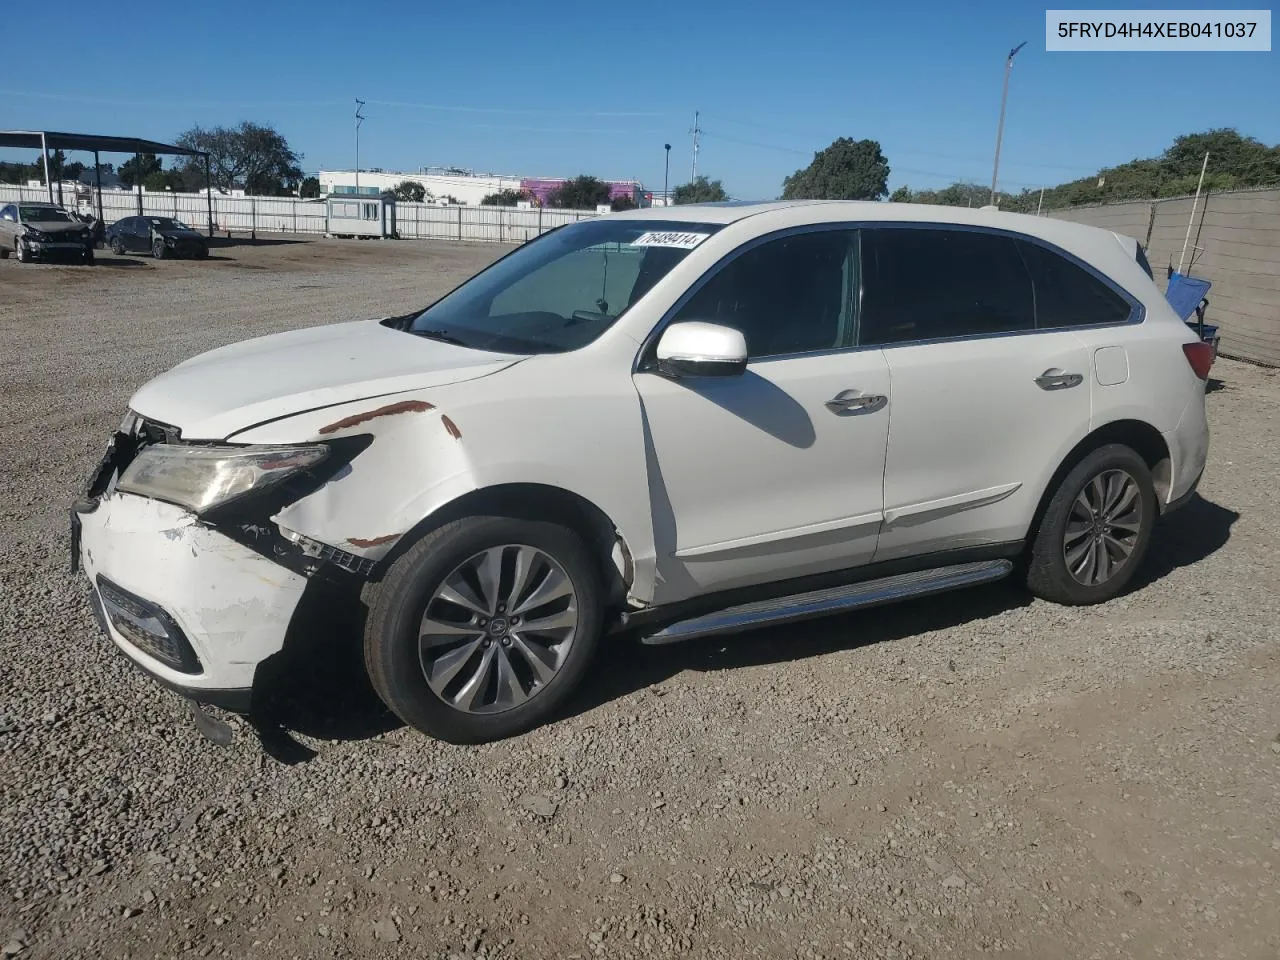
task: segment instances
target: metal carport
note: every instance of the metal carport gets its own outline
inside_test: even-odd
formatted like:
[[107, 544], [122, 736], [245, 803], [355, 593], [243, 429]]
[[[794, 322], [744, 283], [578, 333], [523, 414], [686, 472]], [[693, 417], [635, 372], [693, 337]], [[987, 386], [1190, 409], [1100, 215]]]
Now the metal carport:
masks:
[[[45, 131], [0, 131], [0, 147], [39, 149], [42, 155], [45, 180], [51, 204], [54, 199], [48, 164], [49, 150], [79, 150], [93, 153], [99, 222], [104, 219], [103, 212], [100, 161], [100, 152], [133, 154], [137, 157], [144, 153], [203, 157], [206, 180], [206, 195], [208, 207], [208, 233], [212, 238], [214, 230], [209, 156], [206, 152], [140, 138]], [[142, 185], [137, 183], [138, 213], [143, 214]]]

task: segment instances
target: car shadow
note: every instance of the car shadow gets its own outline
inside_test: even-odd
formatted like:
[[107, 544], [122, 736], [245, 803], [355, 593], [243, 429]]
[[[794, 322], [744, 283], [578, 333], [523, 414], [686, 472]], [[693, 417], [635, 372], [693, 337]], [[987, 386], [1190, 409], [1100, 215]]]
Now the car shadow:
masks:
[[149, 265], [143, 261], [134, 258], [110, 256], [103, 256], [99, 254], [95, 256], [94, 263], [94, 267], [119, 268], [144, 268]]
[[573, 716], [662, 683], [687, 670], [710, 672], [797, 661], [879, 644], [986, 619], [1031, 603], [1030, 595], [1010, 580], [996, 584], [966, 589], [840, 615], [817, 618], [803, 622], [662, 646], [646, 646], [633, 637], [619, 636], [599, 658], [576, 696], [561, 716]]
[[1227, 389], [1227, 385], [1222, 379], [1210, 376], [1206, 382], [1205, 389], [1206, 394], [1212, 393]]
[[1221, 549], [1229, 541], [1232, 526], [1240, 517], [1239, 513], [1214, 503], [1196, 494], [1184, 506], [1162, 518], [1156, 526], [1146, 559], [1131, 583], [1130, 590], [1141, 589], [1159, 580], [1180, 568], [1193, 565]]
[[[793, 624], [659, 646], [644, 646], [635, 635], [621, 634], [604, 638], [602, 650], [578, 691], [555, 720], [577, 716], [666, 681], [685, 670], [711, 672], [803, 660], [979, 622], [1033, 602], [1017, 573], [1001, 582]], [[361, 647], [366, 609], [356, 595], [313, 580], [290, 630], [283, 655], [263, 665], [263, 702], [253, 725], [267, 753], [284, 764], [304, 762], [316, 754], [292, 734], [328, 741], [365, 740], [397, 729], [405, 724], [381, 702], [366, 678]], [[1128, 589], [1141, 590], [1181, 568], [1199, 563], [1225, 546], [1240, 514], [1198, 496], [1157, 524], [1149, 554]]]
[[253, 247], [306, 244], [316, 242], [312, 239], [298, 238], [255, 238], [248, 236], [224, 236], [207, 237], [208, 246], [212, 249], [216, 248]]

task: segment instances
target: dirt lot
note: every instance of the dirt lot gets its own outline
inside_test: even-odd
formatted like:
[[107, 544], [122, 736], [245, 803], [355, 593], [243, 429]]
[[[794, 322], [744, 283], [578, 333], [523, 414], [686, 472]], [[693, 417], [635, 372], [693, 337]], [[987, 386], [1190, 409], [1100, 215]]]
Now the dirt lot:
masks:
[[226, 750], [200, 739], [177, 700], [132, 670], [93, 626], [82, 585], [66, 573], [66, 510], [137, 385], [194, 352], [252, 335], [412, 308], [504, 251], [488, 245], [314, 241], [219, 247], [205, 264], [105, 257], [93, 268], [0, 264], [0, 520], [5, 534], [0, 569], [0, 949], [4, 957], [724, 957], [1275, 957], [1280, 954], [1280, 494], [1280, 377], [1222, 360], [1209, 402], [1215, 439], [1201, 498], [1161, 524], [1138, 588], [1104, 608], [1066, 609], [1032, 601], [1009, 584], [796, 627], [670, 648], [612, 648], [568, 718], [519, 739], [478, 748], [451, 748], [399, 727], [361, 688], [336, 696], [331, 672], [301, 679], [295, 736], [266, 752], [248, 729]]

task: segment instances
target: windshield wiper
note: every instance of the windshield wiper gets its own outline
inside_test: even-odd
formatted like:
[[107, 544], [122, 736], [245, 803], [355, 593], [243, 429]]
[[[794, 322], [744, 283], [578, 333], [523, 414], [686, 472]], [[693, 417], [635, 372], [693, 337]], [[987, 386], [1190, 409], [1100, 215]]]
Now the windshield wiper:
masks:
[[415, 330], [409, 331], [417, 335], [426, 338], [453, 345], [464, 347], [468, 347], [470, 345], [462, 340], [449, 334], [443, 330], [428, 330]]

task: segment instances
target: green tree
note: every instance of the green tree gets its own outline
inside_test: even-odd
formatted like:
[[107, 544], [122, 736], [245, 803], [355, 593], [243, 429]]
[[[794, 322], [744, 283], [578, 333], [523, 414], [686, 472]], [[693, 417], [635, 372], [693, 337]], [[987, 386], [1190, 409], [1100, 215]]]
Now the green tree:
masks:
[[300, 184], [299, 197], [306, 199], [314, 199], [319, 198], [321, 192], [320, 183], [317, 177], [309, 176], [303, 179]]
[[[193, 128], [178, 136], [177, 143], [186, 148], [208, 152], [211, 177], [214, 186], [225, 190], [242, 186], [249, 194], [268, 195], [283, 195], [294, 192], [294, 186], [302, 181], [301, 156], [291, 149], [283, 135], [270, 126], [245, 121], [236, 127]], [[188, 170], [200, 170], [202, 178], [202, 160], [192, 157], [188, 164]]]
[[15, 184], [24, 184], [30, 180], [43, 180], [43, 169], [39, 161], [29, 164], [17, 162], [0, 162], [0, 183]]
[[587, 210], [609, 202], [609, 186], [597, 178], [585, 174], [566, 181], [548, 196], [548, 206], [561, 208]]
[[182, 171], [170, 169], [166, 170], [162, 169], [151, 173], [144, 177], [143, 186], [150, 191], [160, 191], [169, 190], [177, 192], [181, 192], [189, 188]]
[[909, 187], [903, 185], [893, 191], [889, 199], [892, 202], [899, 202], [908, 203], [913, 202], [914, 197], [913, 192]]
[[784, 179], [783, 199], [795, 199], [881, 200], [888, 194], [889, 165], [877, 141], [867, 139], [855, 141], [850, 138], [838, 138], [830, 146], [816, 154], [809, 166]]
[[610, 208], [615, 212], [619, 212], [634, 209], [638, 206], [632, 196], [626, 194], [613, 197], [610, 201]]
[[491, 206], [514, 207], [519, 203], [529, 199], [525, 193], [515, 188], [506, 188], [487, 195], [480, 201], [481, 205]]
[[409, 202], [423, 202], [427, 192], [424, 186], [417, 181], [405, 180], [396, 186], [392, 192], [397, 200]]
[[128, 187], [135, 187], [140, 181], [145, 185], [146, 179], [155, 174], [159, 174], [162, 169], [162, 161], [153, 153], [143, 153], [131, 158], [121, 165], [118, 171], [120, 183]]
[[677, 205], [707, 202], [722, 202], [727, 200], [728, 196], [720, 180], [711, 181], [705, 176], [699, 176], [692, 181], [674, 188], [671, 192], [671, 202]]

